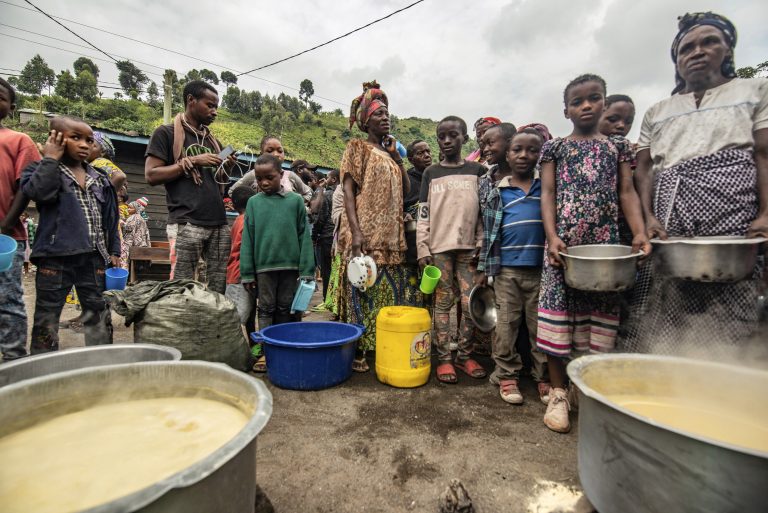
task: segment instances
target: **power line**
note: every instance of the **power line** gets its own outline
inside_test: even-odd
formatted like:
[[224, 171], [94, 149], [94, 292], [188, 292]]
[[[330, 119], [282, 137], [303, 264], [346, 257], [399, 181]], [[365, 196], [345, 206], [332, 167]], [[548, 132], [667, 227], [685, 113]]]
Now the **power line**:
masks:
[[[121, 87], [117, 87], [106, 85], [102, 85], [105, 83], [97, 83], [97, 86], [102, 88], [109, 89], [123, 90], [123, 88]], [[20, 74], [12, 73], [3, 73], [5, 72], [1, 73], [7, 76], [19, 77], [21, 76]], [[1, 69], [8, 69], [6, 68], [0, 68]]]
[[[96, 27], [62, 17], [50, 15], [54, 18], [95, 30], [99, 32], [128, 40], [188, 58], [223, 69], [235, 72], [238, 77], [244, 75], [251, 78], [279, 86], [283, 88], [298, 92], [300, 89], [295, 87], [254, 75], [249, 72], [240, 72], [233, 68], [209, 61], [177, 51], [136, 39], [117, 33], [108, 31], [101, 27]], [[37, 11], [5, 0], [0, 0], [1, 3], [21, 9], [30, 11], [39, 14]], [[347, 105], [347, 103], [315, 94], [314, 97], [320, 99], [339, 105]], [[145, 64], [160, 69], [164, 69], [155, 65]]]
[[239, 73], [238, 76], [267, 68], [294, 58], [320, 48], [350, 35], [382, 21], [404, 11], [409, 9], [418, 4], [423, 2], [425, 0], [418, 0], [402, 8], [392, 12], [387, 15], [352, 30], [342, 35], [336, 37], [330, 40], [300, 52], [276, 61], [250, 70], [246, 72]]
[[[89, 49], [90, 48], [70, 41], [43, 34], [14, 26], [2, 23], [0, 23], [0, 26], [3, 26], [26, 33], [65, 43], [81, 48]], [[145, 62], [132, 59], [128, 57], [115, 54], [114, 55], [126, 60], [130, 60], [132, 62], [152, 67], [157, 69], [164, 70], [164, 67], [154, 65], [150, 63]]]
[[[4, 73], [9, 71], [13, 73], [9, 73], [11, 74], [5, 73], [11, 76], [21, 76], [19, 75], [14, 75], [14, 73], [21, 73], [24, 71], [22, 70], [17, 69], [13, 68], [10, 68], [0, 67], [0, 71]], [[99, 85], [105, 84], [115, 86], [120, 86], [120, 84], [111, 82], [104, 81], [100, 81]]]
[[[12, 38], [42, 46], [74, 54], [79, 56], [83, 56], [95, 60], [110, 63], [114, 63], [108, 60], [79, 52], [70, 50], [47, 44], [8, 34], [0, 32], [0, 36], [3, 36]], [[145, 73], [161, 77], [163, 77], [163, 74], [143, 70]]]
[[55, 23], [63, 28], [79, 39], [85, 42], [91, 47], [96, 50], [110, 58], [112, 61], [117, 62], [117, 60], [109, 54], [97, 47], [81, 36], [77, 34], [66, 26], [41, 9], [35, 5], [29, 0], [23, 0], [28, 4]]

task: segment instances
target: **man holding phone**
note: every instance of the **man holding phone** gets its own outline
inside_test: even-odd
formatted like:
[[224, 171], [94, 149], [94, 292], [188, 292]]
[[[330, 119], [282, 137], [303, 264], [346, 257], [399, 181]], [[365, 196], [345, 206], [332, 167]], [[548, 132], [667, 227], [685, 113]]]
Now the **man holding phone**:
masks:
[[175, 261], [171, 279], [197, 279], [199, 274], [199, 263], [202, 258], [206, 265], [209, 289], [224, 294], [226, 285], [226, 265], [230, 251], [231, 240], [223, 199], [223, 191], [215, 176], [225, 167], [231, 165], [234, 159], [231, 147], [224, 148], [212, 135], [208, 127], [216, 119], [218, 104], [218, 94], [210, 84], [202, 81], [191, 81], [184, 88], [185, 111], [177, 115], [172, 124], [159, 126], [152, 135], [146, 151], [145, 177], [149, 185], [165, 185], [169, 224], [178, 224], [177, 236], [171, 247], [171, 259]]

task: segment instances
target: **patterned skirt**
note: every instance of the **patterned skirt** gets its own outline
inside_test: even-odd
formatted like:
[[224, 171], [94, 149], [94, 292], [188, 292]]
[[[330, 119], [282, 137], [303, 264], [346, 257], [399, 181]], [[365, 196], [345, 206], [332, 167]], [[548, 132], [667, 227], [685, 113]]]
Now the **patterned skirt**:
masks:
[[[709, 283], [688, 281], [665, 277], [649, 264], [642, 268], [633, 291], [626, 333], [619, 342], [624, 351], [673, 355], [680, 354], [710, 358], [732, 355], [739, 345], [757, 335], [757, 308], [758, 284], [764, 270], [764, 263], [760, 260], [751, 278], [735, 283]], [[752, 152], [743, 150], [724, 150], [707, 156], [691, 159], [659, 172], [655, 180], [654, 212], [670, 236], [690, 237], [695, 236], [744, 235], [758, 212], [756, 166]]]
[[358, 342], [358, 349], [362, 351], [375, 350], [376, 332], [376, 318], [381, 308], [389, 306], [424, 306], [422, 295], [418, 287], [418, 267], [403, 265], [389, 265], [379, 266], [377, 279], [374, 286], [363, 292], [352, 286], [347, 277], [346, 262], [339, 268], [338, 312], [341, 322], [360, 324], [364, 325], [366, 329], [363, 336]]

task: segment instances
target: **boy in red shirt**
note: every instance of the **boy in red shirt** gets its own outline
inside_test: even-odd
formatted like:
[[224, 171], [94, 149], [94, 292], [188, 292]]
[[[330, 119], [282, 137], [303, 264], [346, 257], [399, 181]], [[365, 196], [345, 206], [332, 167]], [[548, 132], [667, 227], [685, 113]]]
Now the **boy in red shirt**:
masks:
[[[20, 192], [19, 185], [22, 171], [27, 165], [40, 159], [40, 155], [33, 141], [25, 134], [8, 129], [0, 125], [0, 232], [15, 239], [17, 243], [17, 249], [12, 266], [8, 271], [0, 272], [0, 314], [0, 361], [7, 361], [26, 356], [27, 326], [27, 318], [23, 301], [22, 270], [27, 237], [23, 226], [19, 218], [29, 200]], [[15, 108], [16, 93], [12, 86], [5, 80], [0, 77], [0, 124]]]
[[237, 307], [241, 322], [249, 333], [255, 332], [256, 299], [253, 293], [245, 289], [241, 282], [240, 269], [240, 255], [245, 209], [250, 197], [256, 194], [256, 191], [249, 187], [240, 187], [231, 191], [231, 197], [234, 208], [239, 214], [231, 229], [231, 249], [226, 271], [226, 289], [225, 296], [231, 300]]

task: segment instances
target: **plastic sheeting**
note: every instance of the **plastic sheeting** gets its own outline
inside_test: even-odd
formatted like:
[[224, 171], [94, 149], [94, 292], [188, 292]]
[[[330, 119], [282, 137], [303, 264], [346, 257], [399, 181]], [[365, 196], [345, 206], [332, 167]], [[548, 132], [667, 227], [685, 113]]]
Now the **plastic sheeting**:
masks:
[[153, 343], [173, 347], [181, 351], [183, 360], [201, 360], [224, 363], [235, 369], [246, 370], [250, 354], [247, 342], [243, 334], [235, 305], [222, 295], [207, 289], [201, 283], [191, 280], [172, 280], [168, 281], [146, 281], [135, 284], [121, 291], [109, 291], [104, 294], [116, 312], [126, 318], [126, 326], [134, 325], [134, 343]]

